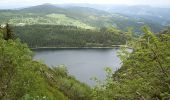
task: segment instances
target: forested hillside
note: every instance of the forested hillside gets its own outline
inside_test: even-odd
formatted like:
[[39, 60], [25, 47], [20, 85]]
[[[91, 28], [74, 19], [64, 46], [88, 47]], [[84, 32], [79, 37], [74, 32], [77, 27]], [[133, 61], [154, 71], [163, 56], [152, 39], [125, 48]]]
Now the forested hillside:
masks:
[[[169, 20], [170, 13], [169, 15], [170, 8], [168, 7], [162, 6], [164, 7], [159, 7], [147, 5], [122, 5], [106, 4], [74, 4], [74, 6], [88, 7], [93, 8], [100, 10], [101, 10], [112, 13], [117, 13], [125, 15], [129, 17], [142, 20], [152, 22], [166, 26], [169, 26], [170, 24], [170, 18]], [[66, 6], [70, 5], [69, 4], [65, 4], [65, 7]], [[64, 5], [64, 4], [62, 5], [63, 7]], [[72, 5], [73, 7], [73, 4]]]
[[75, 26], [80, 28], [91, 29], [98, 29], [104, 27], [115, 27], [121, 30], [126, 30], [127, 27], [134, 27], [135, 32], [139, 33], [140, 32], [140, 27], [146, 24], [147, 25], [148, 25], [154, 30], [152, 31], [158, 32], [165, 27], [165, 26], [161, 24], [150, 20], [146, 20], [139, 17], [135, 18], [131, 16], [123, 14], [121, 14], [117, 12], [116, 13], [112, 12], [112, 13], [100, 10], [97, 10], [93, 8], [87, 7], [75, 6], [71, 6], [65, 7], [48, 4], [44, 4], [44, 5], [35, 6], [21, 9], [13, 10], [0, 10], [0, 24], [3, 24], [8, 23], [17, 26], [31, 25], [38, 24], [45, 25], [43, 24], [50, 25], [58, 25]]
[[[24, 8], [5, 10], [0, 10], [0, 100], [170, 100], [170, 29], [162, 30], [170, 26], [169, 13], [169, 8], [158, 8], [143, 6], [123, 6], [123, 8], [109, 6], [97, 5], [88, 5], [77, 6], [76, 4], [71, 6], [47, 4]], [[105, 68], [106, 74], [106, 79], [101, 81], [94, 77], [96, 84], [93, 88], [83, 83], [78, 81], [75, 77], [70, 75], [65, 65], [53, 66], [48, 66], [45, 64], [34, 59], [34, 55], [30, 48], [38, 49], [39, 48], [112, 48], [116, 46], [120, 46], [114, 53], [119, 49], [118, 55], [121, 60], [120, 69], [118, 69], [114, 72], [109, 68]], [[88, 74], [82, 67], [84, 65], [88, 70], [92, 70], [83, 61], [90, 60], [93, 62], [92, 66], [99, 65], [99, 63], [95, 62], [96, 58], [92, 60], [86, 57], [91, 55], [88, 50], [82, 61], [72, 65], [83, 65], [78, 67]], [[64, 62], [74, 63], [72, 59], [65, 59], [65, 57], [58, 57], [57, 60], [62, 58]], [[97, 58], [105, 58], [102, 53], [97, 53]], [[93, 68], [92, 72], [99, 71], [95, 68]], [[150, 29], [143, 25], [147, 25], [151, 27]], [[106, 59], [109, 63], [113, 60]], [[105, 55], [111, 55], [110, 51]], [[76, 70], [79, 76], [81, 72]], [[73, 54], [77, 52], [72, 52], [69, 54]], [[56, 60], [56, 58], [51, 58]]]
[[4, 28], [6, 29], [0, 29], [0, 100], [89, 100], [91, 99], [90, 94], [91, 93], [90, 88], [86, 85], [78, 81], [73, 77], [69, 75], [67, 69], [63, 66], [53, 67], [49, 67], [44, 64], [41, 63], [33, 60], [33, 56], [31, 51], [29, 49], [26, 44], [22, 44], [19, 39], [14, 39], [11, 34], [11, 32], [9, 28]]
[[94, 100], [169, 100], [170, 98], [170, 50], [170, 30], [167, 30], [163, 32], [158, 36], [154, 35], [154, 34], [144, 26], [143, 31], [146, 33], [135, 41], [134, 39], [131, 45], [133, 48], [133, 52], [131, 53], [127, 52], [125, 48], [122, 48], [122, 50], [119, 54], [123, 64], [122, 67], [113, 74], [110, 68], [106, 69], [108, 73], [107, 75], [106, 84], [100, 84], [94, 88], [93, 94]]
[[22, 42], [26, 43], [31, 47], [33, 48], [38, 47], [111, 47], [114, 45], [124, 45], [126, 40], [127, 40], [127, 33], [119, 30], [112, 27], [108, 28], [104, 28], [100, 30], [94, 30], [84, 29], [72, 26], [54, 25], [28, 25], [24, 26], [17, 26], [13, 28], [13, 32], [17, 34], [17, 38], [18, 36], [22, 41]]
[[[32, 52], [29, 49], [26, 44], [22, 44], [19, 39], [15, 39], [9, 26], [7, 24], [6, 28], [0, 29], [0, 100], [33, 100], [31, 99], [39, 100], [88, 100], [127, 100], [127, 99], [131, 100], [135, 99], [144, 100], [170, 100], [170, 65], [169, 61], [170, 53], [169, 51], [170, 47], [170, 36], [169, 29], [156, 36], [149, 30], [145, 26], [142, 30], [146, 33], [139, 38], [135, 39], [129, 35], [129, 40], [132, 41], [128, 43], [133, 49], [132, 53], [127, 52], [126, 48], [122, 48], [119, 54], [122, 60], [122, 67], [114, 73], [108, 68], [106, 70], [107, 74], [107, 78], [105, 84], [101, 84], [97, 85], [92, 89], [86, 85], [78, 81], [73, 77], [69, 75], [66, 68], [62, 66], [56, 67], [49, 67], [39, 62], [33, 60]], [[73, 29], [76, 27], [71, 27], [69, 28]], [[60, 26], [61, 29], [64, 26]]]

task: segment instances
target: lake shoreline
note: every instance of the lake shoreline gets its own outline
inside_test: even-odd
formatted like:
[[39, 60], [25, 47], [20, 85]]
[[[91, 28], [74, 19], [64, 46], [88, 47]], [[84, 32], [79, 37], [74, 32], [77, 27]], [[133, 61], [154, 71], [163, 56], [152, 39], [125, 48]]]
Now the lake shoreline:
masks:
[[75, 77], [79, 81], [89, 85], [91, 87], [95, 86], [95, 81], [91, 80], [90, 79], [94, 77], [97, 77], [99, 80], [104, 81], [106, 77], [105, 78], [105, 73], [104, 69], [107, 67], [109, 67], [114, 71], [115, 71], [121, 67], [121, 61], [119, 57], [117, 55], [118, 50], [119, 52], [119, 48], [114, 48], [110, 49], [39, 49], [33, 50], [34, 52], [34, 59], [37, 60], [43, 61], [45, 65], [52, 66], [64, 65], [67, 69], [67, 70], [70, 75]]
[[132, 48], [124, 45], [115, 45], [111, 47], [42, 47], [30, 48], [31, 50], [42, 49], [108, 49], [119, 48], [124, 46], [128, 48]]

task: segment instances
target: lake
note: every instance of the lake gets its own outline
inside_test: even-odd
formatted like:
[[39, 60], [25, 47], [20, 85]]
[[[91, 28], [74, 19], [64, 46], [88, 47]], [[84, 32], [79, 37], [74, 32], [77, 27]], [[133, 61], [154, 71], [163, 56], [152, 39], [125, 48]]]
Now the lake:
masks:
[[44, 63], [50, 66], [55, 66], [60, 65], [62, 64], [66, 66], [68, 70], [70, 75], [72, 75], [77, 79], [80, 81], [85, 83], [91, 86], [94, 86], [95, 84], [96, 83], [92, 80], [91, 79], [92, 77], [96, 77], [100, 80], [102, 81], [106, 78], [104, 68], [109, 67], [113, 69], [113, 71], [115, 71], [120, 68], [120, 64], [121, 62], [117, 55], [117, 53], [119, 49], [109, 49], [103, 48], [105, 49], [42, 49], [32, 50], [35, 52], [35, 56], [34, 59], [44, 61]]

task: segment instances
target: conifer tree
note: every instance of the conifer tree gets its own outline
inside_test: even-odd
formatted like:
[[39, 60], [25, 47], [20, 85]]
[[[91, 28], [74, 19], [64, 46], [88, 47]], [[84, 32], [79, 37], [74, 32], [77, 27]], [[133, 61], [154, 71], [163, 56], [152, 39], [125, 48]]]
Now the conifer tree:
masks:
[[4, 39], [6, 40], [13, 39], [14, 39], [14, 35], [8, 23], [7, 23], [5, 27]]

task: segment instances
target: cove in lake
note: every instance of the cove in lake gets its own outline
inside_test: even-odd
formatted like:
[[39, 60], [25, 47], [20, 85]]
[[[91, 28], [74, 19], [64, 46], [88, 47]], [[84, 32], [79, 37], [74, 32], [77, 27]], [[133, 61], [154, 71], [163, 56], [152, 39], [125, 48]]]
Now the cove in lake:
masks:
[[80, 81], [85, 83], [91, 86], [95, 86], [95, 82], [90, 78], [95, 77], [102, 81], [106, 78], [104, 68], [108, 67], [112, 68], [113, 71], [115, 71], [120, 68], [121, 64], [120, 64], [121, 62], [117, 55], [117, 53], [119, 49], [116, 48], [112, 49], [103, 49], [99, 48], [101, 49], [38, 49], [34, 50], [35, 54], [35, 55], [34, 59], [44, 61], [44, 63], [50, 66], [64, 65], [67, 67], [69, 74], [74, 76], [74, 77]]

